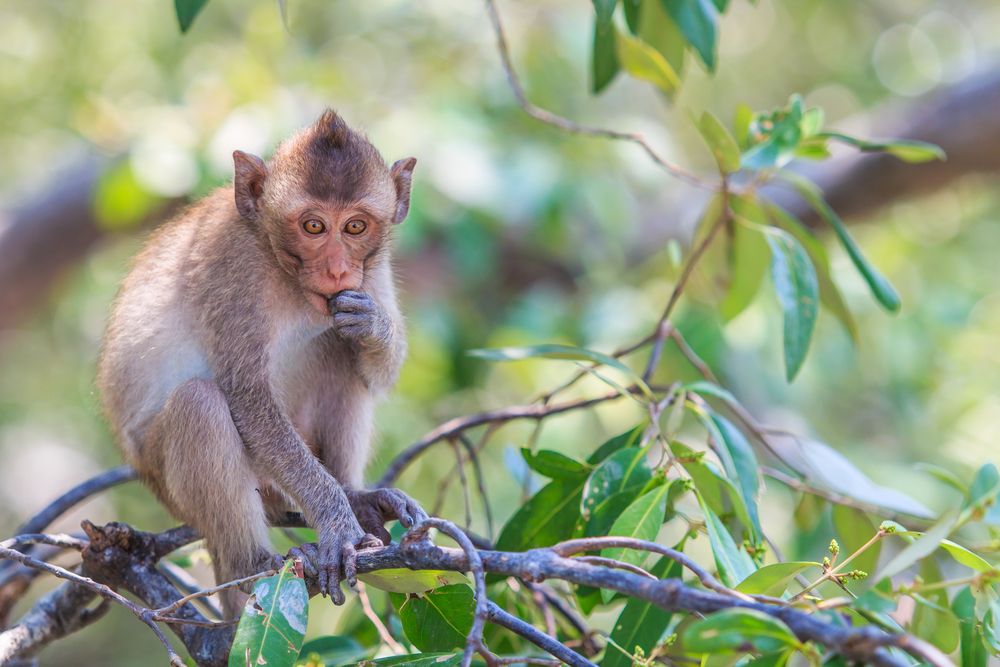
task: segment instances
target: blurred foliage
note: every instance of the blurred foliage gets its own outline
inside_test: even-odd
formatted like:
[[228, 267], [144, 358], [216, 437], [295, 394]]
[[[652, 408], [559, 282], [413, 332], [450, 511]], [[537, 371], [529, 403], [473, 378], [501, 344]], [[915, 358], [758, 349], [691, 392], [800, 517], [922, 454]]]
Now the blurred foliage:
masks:
[[[85, 153], [123, 158], [102, 180], [94, 206], [111, 239], [65, 279], [53, 301], [0, 342], [0, 535], [71, 484], [119, 462], [93, 397], [94, 365], [108, 303], [143, 234], [134, 224], [162, 198], [197, 197], [230, 178], [233, 148], [263, 153], [330, 104], [366, 131], [387, 157], [418, 156], [412, 210], [396, 242], [412, 350], [398, 388], [380, 412], [380, 448], [370, 469], [373, 477], [395, 452], [446, 417], [521, 402], [570, 373], [559, 361], [494, 365], [466, 356], [469, 349], [560, 342], [604, 351], [645, 334], [654, 323], [678, 274], [667, 240], [689, 238], [700, 209], [690, 188], [668, 179], [634, 146], [567, 135], [529, 119], [513, 104], [481, 5], [460, 0], [360, 3], [290, 0], [286, 28], [272, 0], [211, 0], [181, 38], [171, 2], [157, 0], [132, 3], [7, 0], [0, 9], [0, 202], [12, 205]], [[850, 230], [868, 258], [898, 290], [902, 310], [889, 318], [831, 236], [830, 267], [861, 332], [857, 343], [827, 311], [817, 319], [808, 361], [791, 385], [780, 372], [782, 315], [766, 289], [738, 314], [722, 318], [708, 278], [691, 286], [706, 302], [687, 301], [674, 321], [729, 388], [761, 419], [833, 444], [879, 482], [908, 492], [936, 511], [962, 504], [958, 492], [909, 462], [931, 460], [967, 482], [994, 451], [994, 426], [1000, 417], [1000, 358], [995, 341], [1000, 315], [995, 266], [1000, 205], [992, 183], [972, 178], [918, 201], [901, 202]], [[711, 109], [726, 128], [740, 103], [759, 110], [780, 107], [794, 90], [825, 111], [825, 127], [867, 137], [867, 110], [962, 78], [1000, 56], [1000, 11], [991, 0], [859, 2], [734, 0], [719, 21], [718, 53], [641, 52], [645, 60], [685, 75], [668, 106], [652, 85], [604, 71], [603, 94], [595, 98], [594, 7], [584, 0], [502, 4], [515, 59], [532, 101], [582, 121], [640, 131], [669, 158], [708, 174], [725, 163], [726, 152], [706, 150], [700, 134], [715, 135], [713, 121], [691, 122], [691, 112]], [[110, 619], [45, 652], [42, 664], [147, 664], [156, 639], [134, 630], [135, 620], [115, 609]], [[497, 473], [489, 501], [509, 514], [542, 485], [517, 453], [532, 437], [530, 424], [505, 427], [486, 451], [484, 465]], [[599, 439], [635, 425], [643, 412], [624, 404], [553, 420], [537, 435], [546, 448], [583, 460]], [[173, 525], [142, 488], [132, 484], [88, 502], [55, 527], [71, 531], [84, 515], [98, 522], [119, 518], [149, 530]], [[769, 533], [790, 558], [814, 559], [844, 521], [820, 506], [797, 511], [798, 523], [775, 521]], [[431, 507], [454, 454], [442, 446], [405, 474], [402, 486]], [[372, 632], [356, 605], [337, 611], [322, 601], [313, 603], [309, 634]], [[797, 498], [775, 483], [759, 508], [763, 517], [786, 517]], [[698, 376], [668, 348], [662, 377], [694, 381]], [[441, 500], [444, 516], [462, 516], [461, 489], [452, 484]], [[532, 252], [514, 264], [504, 249], [513, 243]], [[958, 618], [975, 618], [966, 599], [952, 600]], [[485, 515], [475, 507], [473, 528], [485, 534]], [[372, 594], [377, 609], [387, 609], [387, 595]], [[607, 389], [593, 378], [580, 391]], [[716, 63], [711, 79], [702, 65]]]

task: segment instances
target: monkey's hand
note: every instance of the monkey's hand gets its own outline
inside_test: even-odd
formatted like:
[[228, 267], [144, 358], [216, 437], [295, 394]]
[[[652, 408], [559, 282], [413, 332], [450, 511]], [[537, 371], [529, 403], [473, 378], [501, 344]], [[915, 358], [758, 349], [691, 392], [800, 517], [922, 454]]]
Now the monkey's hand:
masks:
[[389, 520], [398, 520], [404, 527], [409, 528], [429, 517], [418, 503], [400, 490], [392, 488], [369, 490], [346, 490], [348, 500], [362, 529], [382, 540], [383, 544], [388, 545], [391, 541], [390, 535], [383, 525]]
[[339, 584], [345, 579], [350, 587], [356, 586], [357, 569], [356, 560], [357, 550], [383, 546], [374, 535], [366, 534], [349, 510], [338, 515], [334, 520], [324, 522], [318, 529], [318, 543], [307, 543], [289, 550], [288, 556], [302, 561], [306, 576], [317, 581], [318, 591], [321, 595], [330, 595], [335, 606], [343, 604], [346, 598]]
[[334, 328], [341, 337], [363, 343], [375, 344], [388, 342], [392, 334], [392, 322], [375, 300], [368, 294], [350, 290], [345, 290], [335, 295], [330, 303], [334, 321]]

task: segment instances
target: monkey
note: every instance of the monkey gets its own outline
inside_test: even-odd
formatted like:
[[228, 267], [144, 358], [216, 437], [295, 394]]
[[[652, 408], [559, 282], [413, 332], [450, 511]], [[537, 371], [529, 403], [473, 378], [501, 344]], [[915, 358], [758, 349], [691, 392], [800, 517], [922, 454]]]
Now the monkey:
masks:
[[[233, 153], [234, 179], [156, 230], [134, 260], [113, 303], [98, 362], [97, 385], [104, 412], [125, 459], [172, 514], [195, 528], [204, 539], [219, 583], [251, 575], [281, 563], [268, 538], [268, 527], [296, 508], [317, 532], [317, 543], [294, 550], [323, 595], [342, 605], [341, 581], [355, 584], [357, 549], [390, 543], [384, 523], [397, 519], [407, 528], [427, 518], [423, 508], [397, 489], [364, 490], [362, 478], [371, 447], [374, 404], [393, 386], [406, 353], [406, 338], [392, 273], [390, 252], [392, 229], [407, 217], [415, 158], [400, 159], [389, 168], [375, 147], [330, 109], [315, 122], [280, 144], [269, 161], [238, 150]], [[232, 588], [222, 598], [227, 618], [237, 616], [247, 595]]]

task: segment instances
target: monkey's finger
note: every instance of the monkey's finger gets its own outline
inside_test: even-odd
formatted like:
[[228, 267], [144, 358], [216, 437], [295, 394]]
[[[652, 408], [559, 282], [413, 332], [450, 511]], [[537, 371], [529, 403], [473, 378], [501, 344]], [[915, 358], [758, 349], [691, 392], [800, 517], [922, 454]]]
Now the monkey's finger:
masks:
[[327, 567], [328, 572], [329, 594], [334, 605], [342, 605], [345, 601], [345, 597], [340, 585], [342, 580], [341, 571], [341, 561], [343, 549], [342, 547]]
[[329, 593], [329, 579], [330, 573], [328, 567], [320, 563], [318, 566], [318, 583], [319, 591], [321, 596], [327, 596]]
[[334, 316], [334, 324], [339, 328], [347, 326], [356, 326], [364, 324], [370, 321], [370, 315], [356, 312], [337, 312]]
[[355, 587], [357, 583], [357, 575], [356, 550], [353, 544], [346, 542], [341, 549], [344, 578], [350, 587]]
[[371, 537], [371, 541], [367, 542], [367, 544], [365, 539], [359, 546], [361, 548], [373, 548], [388, 545], [391, 543], [391, 534], [382, 526], [373, 526], [374, 534], [366, 535], [366, 539]]
[[417, 524], [418, 524], [429, 518], [429, 516], [417, 502], [408, 498], [408, 508], [409, 512]]
[[318, 571], [316, 565], [316, 561], [318, 557], [318, 553], [316, 552], [315, 545], [308, 544], [304, 544], [299, 547], [294, 547], [290, 549], [288, 553], [289, 557], [297, 559], [302, 562], [305, 575], [309, 578], [318, 578]]
[[374, 302], [369, 295], [358, 292], [346, 291], [340, 293], [334, 297], [334, 306], [337, 312], [360, 312], [371, 311], [374, 307]]

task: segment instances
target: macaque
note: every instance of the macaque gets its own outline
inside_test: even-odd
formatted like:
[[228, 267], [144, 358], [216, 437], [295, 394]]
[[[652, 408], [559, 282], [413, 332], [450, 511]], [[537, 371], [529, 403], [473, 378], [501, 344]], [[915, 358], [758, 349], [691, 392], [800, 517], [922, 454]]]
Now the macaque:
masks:
[[[113, 306], [99, 364], [98, 383], [103, 406], [125, 457], [168, 509], [203, 535], [219, 583], [246, 576], [281, 563], [269, 542], [268, 527], [297, 507], [319, 540], [298, 550], [320, 590], [340, 605], [344, 599], [339, 582], [356, 577], [356, 549], [390, 542], [384, 523], [394, 519], [409, 527], [427, 517], [418, 504], [397, 489], [364, 490], [362, 477], [370, 449], [375, 401], [393, 385], [406, 352], [405, 332], [396, 297], [390, 260], [391, 231], [407, 216], [415, 158], [405, 158], [388, 167], [371, 143], [328, 109], [317, 122], [281, 144], [270, 161], [235, 150], [234, 184], [215, 191], [155, 232], [136, 259]], [[222, 599], [227, 616], [237, 616], [244, 594], [232, 589]]]

